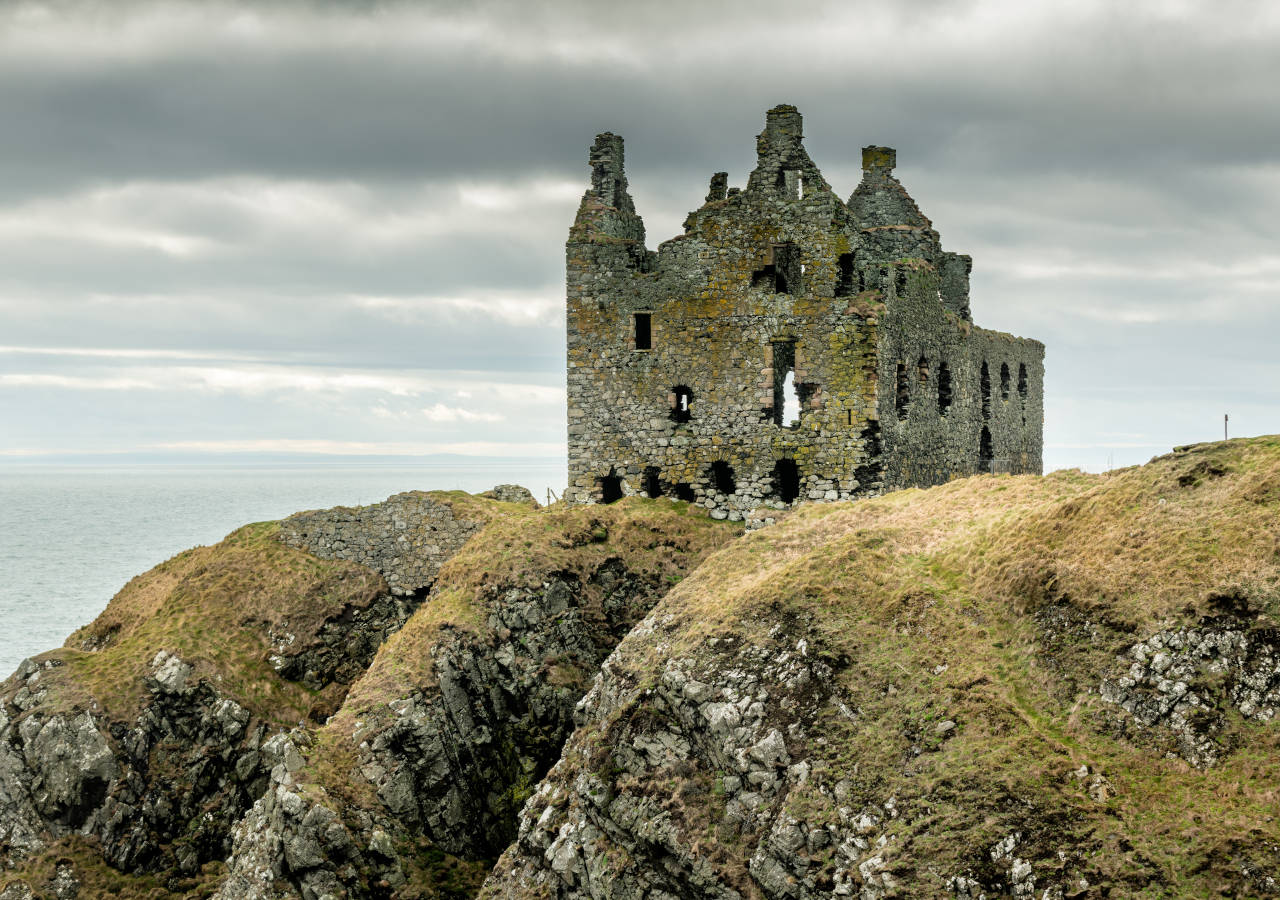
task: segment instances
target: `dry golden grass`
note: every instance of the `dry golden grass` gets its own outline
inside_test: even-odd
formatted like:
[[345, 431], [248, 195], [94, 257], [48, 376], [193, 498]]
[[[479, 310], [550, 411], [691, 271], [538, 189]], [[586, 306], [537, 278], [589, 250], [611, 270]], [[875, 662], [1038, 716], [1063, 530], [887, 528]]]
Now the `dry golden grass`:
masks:
[[[1249, 846], [1280, 843], [1274, 803], [1280, 786], [1280, 735], [1276, 726], [1229, 719], [1223, 742], [1237, 748], [1207, 773], [1113, 736], [1104, 721], [1116, 711], [1097, 699], [1099, 680], [1117, 666], [1116, 656], [1143, 635], [1244, 606], [1255, 626], [1268, 627], [1280, 613], [1280, 436], [1198, 446], [1105, 476], [1060, 471], [1045, 477], [979, 477], [854, 503], [805, 506], [776, 526], [746, 536], [717, 552], [659, 604], [674, 624], [651, 639], [632, 641], [633, 667], [656, 674], [670, 655], [697, 655], [709, 635], [730, 632], [761, 643], [778, 621], [807, 632], [835, 657], [849, 660], [838, 681], [860, 723], [834, 716], [819, 729], [829, 740], [813, 750], [815, 764], [852, 780], [854, 804], [879, 804], [889, 797], [932, 810], [928, 817], [889, 825], [904, 856], [952, 872], [1014, 829], [1106, 853], [1107, 876], [1126, 896], [1202, 896], [1216, 876], [1212, 859], [1239, 834], [1252, 835]], [[1115, 794], [1104, 804], [1090, 798], [1072, 772], [1084, 765], [1107, 776]], [[1073, 624], [1056, 633], [1043, 619], [1050, 609], [1063, 611]], [[959, 724], [944, 740], [934, 728], [945, 719]]]
[[[159, 650], [176, 653], [193, 666], [195, 677], [207, 677], [223, 692], [269, 722], [291, 726], [305, 717], [314, 699], [313, 691], [278, 677], [270, 665], [271, 633], [296, 635], [295, 647], [306, 646], [326, 620], [348, 605], [363, 607], [387, 589], [380, 576], [354, 563], [321, 560], [276, 541], [275, 522], [242, 527], [217, 545], [192, 549], [130, 581], [94, 622], [72, 635], [67, 648], [44, 655], [60, 658], [66, 666], [56, 671], [54, 689], [64, 701], [101, 710], [113, 718], [132, 720], [143, 700], [150, 662]], [[83, 646], [104, 646], [94, 653], [72, 648]]]

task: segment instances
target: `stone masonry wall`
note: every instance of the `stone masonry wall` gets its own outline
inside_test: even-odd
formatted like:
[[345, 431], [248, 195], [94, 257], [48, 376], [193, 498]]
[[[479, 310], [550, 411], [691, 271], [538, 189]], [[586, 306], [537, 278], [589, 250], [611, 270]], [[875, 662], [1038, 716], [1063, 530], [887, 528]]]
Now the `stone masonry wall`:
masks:
[[342, 507], [297, 513], [281, 521], [279, 535], [283, 542], [322, 558], [350, 560], [377, 571], [385, 578], [393, 593], [402, 596], [412, 594], [430, 586], [440, 568], [482, 525], [480, 518], [461, 515], [452, 502], [440, 495], [421, 492], [407, 492], [394, 495], [384, 502], [362, 507]]
[[[840, 500], [984, 470], [1040, 471], [1043, 345], [974, 327], [969, 320], [969, 257], [942, 251], [937, 233], [892, 173], [895, 151], [877, 146], [863, 150], [864, 179], [846, 204], [833, 192], [802, 146], [802, 119], [793, 106], [772, 109], [757, 143], [758, 161], [745, 189], [729, 188], [725, 173], [713, 174], [705, 204], [687, 217], [684, 233], [649, 251], [644, 248], [644, 227], [626, 190], [621, 137], [601, 134], [591, 151], [592, 177], [567, 244], [569, 502], [609, 502], [629, 494], [672, 496], [701, 504], [717, 517], [741, 518], [762, 507], [782, 507], [799, 500]], [[994, 386], [985, 404], [978, 377], [985, 360]], [[1001, 365], [1009, 367], [1013, 388], [1001, 393]], [[939, 380], [950, 379], [950, 397], [938, 397]], [[787, 408], [788, 395], [798, 404], [798, 417]]]

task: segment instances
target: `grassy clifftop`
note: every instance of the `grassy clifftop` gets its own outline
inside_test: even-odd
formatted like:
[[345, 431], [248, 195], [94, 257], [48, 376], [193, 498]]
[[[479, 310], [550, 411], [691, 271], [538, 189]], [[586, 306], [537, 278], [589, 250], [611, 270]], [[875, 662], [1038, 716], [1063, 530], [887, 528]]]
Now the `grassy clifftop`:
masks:
[[1266, 896], [1280, 890], [1280, 724], [1280, 436], [1188, 447], [1141, 466], [1097, 476], [1063, 471], [1044, 477], [980, 477], [849, 504], [812, 505], [719, 551], [671, 593], [619, 648], [585, 725], [522, 818], [522, 838], [504, 857], [488, 887], [492, 895], [528, 896], [570, 879], [569, 897], [654, 884], [674, 893], [731, 889], [768, 896], [828, 896], [843, 883], [864, 897]]

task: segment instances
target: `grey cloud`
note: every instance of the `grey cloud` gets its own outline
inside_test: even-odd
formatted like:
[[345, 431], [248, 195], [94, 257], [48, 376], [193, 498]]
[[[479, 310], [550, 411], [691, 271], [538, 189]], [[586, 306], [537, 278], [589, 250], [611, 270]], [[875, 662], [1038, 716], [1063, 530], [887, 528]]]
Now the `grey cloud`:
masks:
[[[744, 4], [474, 3], [294, 2], [265, 4], [54, 4], [37, 42], [0, 53], [0, 307], [5, 343], [225, 349], [300, 364], [363, 368], [504, 369], [514, 376], [558, 383], [564, 351], [558, 317], [523, 322], [477, 312], [493, 299], [561, 293], [563, 238], [577, 198], [547, 196], [487, 216], [456, 211], [458, 184], [483, 182], [520, 190], [542, 178], [586, 184], [586, 152], [594, 133], [610, 129], [626, 136], [629, 178], [652, 245], [673, 235], [717, 169], [743, 184], [767, 106], [794, 101], [806, 116], [807, 147], [837, 191], [847, 196], [859, 178], [859, 147], [873, 142], [899, 147], [899, 174], [952, 249], [974, 254], [974, 313], [981, 322], [1047, 342], [1050, 465], [1149, 452], [1104, 444], [1180, 443], [1229, 404], [1256, 430], [1278, 430], [1280, 372], [1269, 362], [1280, 327], [1274, 199], [1280, 178], [1280, 120], [1269, 113], [1280, 74], [1280, 18], [1261, 4], [1109, 4]], [[293, 400], [206, 399], [197, 417], [179, 395], [149, 397], [145, 406], [44, 388], [0, 395], [10, 441], [64, 434], [89, 443], [95, 428], [156, 437], [178, 428], [244, 434], [266, 427], [294, 436], [367, 430], [384, 437], [417, 424], [343, 401], [331, 410]], [[305, 184], [346, 198], [325, 221], [286, 223], [217, 195], [236, 179], [268, 186]], [[449, 209], [452, 226], [399, 242], [375, 235], [378, 225]], [[180, 236], [206, 248], [184, 255], [117, 238], [132, 229]], [[534, 415], [504, 423], [453, 423], [458, 433], [559, 432]], [[50, 208], [54, 229], [4, 232], [3, 220]], [[91, 206], [93, 191], [129, 188], [125, 202]], [[76, 371], [71, 363], [24, 361], [21, 371]], [[431, 296], [477, 302], [432, 310]], [[405, 301], [382, 306], [354, 303], [353, 295]], [[1109, 441], [1103, 432], [1145, 436]], [[82, 233], [94, 214], [101, 232]]]

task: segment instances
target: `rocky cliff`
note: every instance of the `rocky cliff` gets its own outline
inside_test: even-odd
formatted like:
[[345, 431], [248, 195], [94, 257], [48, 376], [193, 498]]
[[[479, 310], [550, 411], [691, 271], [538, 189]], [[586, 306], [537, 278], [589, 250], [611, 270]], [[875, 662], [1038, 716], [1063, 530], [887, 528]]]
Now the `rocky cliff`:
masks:
[[776, 525], [747, 534], [674, 502], [632, 499], [610, 506], [539, 509], [522, 493], [401, 495], [375, 507], [310, 513], [238, 531], [220, 545], [186, 552], [130, 583], [98, 620], [58, 650], [26, 662], [4, 686], [0, 730], [0, 897], [636, 897], [1260, 897], [1280, 895], [1280, 630], [1280, 437], [1187, 447], [1143, 466], [1098, 476], [983, 477], [851, 503], [804, 506]]

